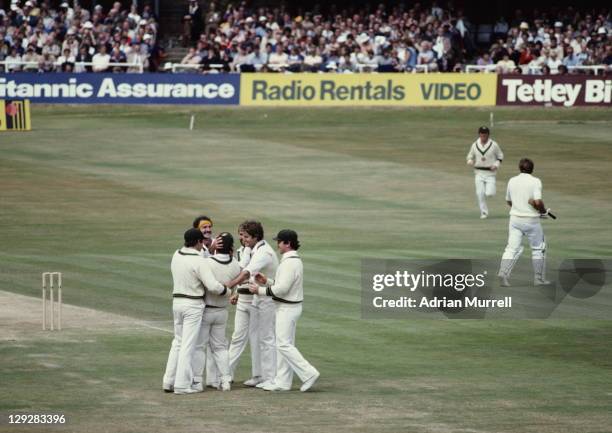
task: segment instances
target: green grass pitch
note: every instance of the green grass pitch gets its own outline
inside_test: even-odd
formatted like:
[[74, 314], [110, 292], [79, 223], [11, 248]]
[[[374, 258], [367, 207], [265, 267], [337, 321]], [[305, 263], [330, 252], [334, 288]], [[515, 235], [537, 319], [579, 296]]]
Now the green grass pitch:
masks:
[[[125, 432], [513, 432], [520, 433], [608, 432], [612, 431], [612, 321], [546, 321], [364, 320], [360, 318], [360, 261], [362, 257], [417, 258], [500, 258], [507, 237], [507, 210], [504, 201], [505, 185], [522, 156], [531, 157], [544, 184], [544, 201], [559, 213], [558, 221], [544, 224], [551, 258], [612, 257], [612, 110], [496, 109], [493, 135], [507, 155], [498, 178], [498, 195], [490, 202], [491, 218], [479, 221], [471, 171], [465, 167], [465, 156], [480, 124], [488, 124], [490, 109], [260, 109], [148, 107], [33, 107], [33, 132], [0, 134], [0, 290], [35, 297], [40, 296], [40, 273], [47, 270], [64, 272], [64, 302], [130, 318], [121, 325], [98, 325], [85, 319], [59, 333], [43, 333], [39, 321], [10, 321], [0, 317], [1, 432], [53, 430], [38, 426], [19, 428], [5, 424], [7, 413], [65, 413], [69, 423], [52, 431]], [[171, 339], [170, 258], [188, 224], [201, 212], [213, 217], [216, 231], [234, 230], [246, 217], [262, 220], [268, 238], [282, 227], [299, 231], [306, 273], [304, 314], [298, 325], [297, 346], [323, 374], [313, 393], [267, 393], [238, 386], [230, 393], [211, 391], [189, 397], [161, 393], [161, 379]], [[240, 382], [248, 377], [249, 359], [244, 356], [236, 376]], [[188, 131], [190, 113], [196, 113], [195, 131]]]

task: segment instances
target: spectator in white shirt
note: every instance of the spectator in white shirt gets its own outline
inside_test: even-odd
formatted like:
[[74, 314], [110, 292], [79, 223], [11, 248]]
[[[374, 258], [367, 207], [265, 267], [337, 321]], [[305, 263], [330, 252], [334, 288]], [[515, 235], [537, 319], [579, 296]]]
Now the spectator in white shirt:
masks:
[[581, 35], [577, 35], [570, 43], [571, 47], [572, 47], [575, 54], [577, 55], [584, 51], [586, 44], [584, 41], [583, 37]]
[[74, 30], [70, 29], [72, 30], [68, 30], [66, 38], [63, 43], [62, 46], [62, 53], [66, 50], [64, 49], [69, 49], [71, 54], [71, 55], [76, 56], [78, 53], [79, 47], [79, 43], [76, 39], [74, 34]]
[[128, 19], [132, 21], [135, 24], [139, 23], [141, 20], [141, 18], [139, 14], [138, 15], [137, 6], [134, 4], [132, 4], [130, 12], [128, 15]]
[[200, 64], [201, 60], [202, 60], [200, 56], [194, 47], [191, 47], [181, 61], [181, 64], [186, 64], [195, 65]]
[[268, 64], [268, 68], [273, 71], [283, 71], [288, 65], [288, 55], [284, 51], [282, 43], [278, 43], [276, 46], [275, 52], [269, 56]]
[[108, 69], [110, 61], [110, 56], [107, 52], [107, 48], [103, 43], [99, 47], [99, 52], [94, 55], [92, 59], [92, 64], [93, 62], [92, 68], [94, 72], [104, 72]]
[[45, 54], [39, 57], [39, 69], [38, 67], [39, 72], [50, 72], [54, 71], [55, 67], [55, 57], [52, 55], [48, 53]]
[[514, 61], [509, 58], [508, 54], [504, 54], [502, 59], [498, 61], [496, 65], [497, 65], [498, 69], [501, 73], [507, 74], [513, 72], [516, 67], [516, 65]]
[[421, 49], [417, 57], [417, 65], [427, 65], [430, 70], [437, 70], [436, 63], [435, 64], [436, 58], [434, 51], [432, 50], [432, 46], [431, 42], [427, 41], [423, 41], [421, 44]]
[[529, 73], [537, 73], [545, 66], [547, 66], [549, 57], [549, 53], [547, 48], [543, 48], [539, 55], [537, 51], [534, 51], [534, 58], [528, 65], [528, 69]]
[[10, 53], [5, 59], [5, 66], [6, 72], [16, 72], [21, 70], [20, 62], [22, 61], [22, 57], [19, 54], [16, 48], [12, 48]]
[[252, 53], [250, 49], [243, 45], [238, 48], [238, 52], [234, 58], [231, 65], [232, 70], [238, 72], [242, 71], [242, 66], [249, 66], [252, 68], [244, 68], [253, 70], [253, 65], [255, 58], [254, 54]]
[[141, 46], [137, 43], [133, 43], [130, 48], [127, 55], [127, 63], [132, 64], [143, 64], [143, 69], [136, 66], [130, 66], [127, 70], [128, 73], [140, 73], [148, 68], [148, 60], [146, 55], [142, 54]]
[[23, 66], [23, 70], [27, 72], [34, 72], [38, 71], [38, 64], [40, 59], [38, 55], [32, 46], [29, 46], [26, 53], [22, 58], [22, 62], [29, 62], [33, 64], [27, 64]]
[[547, 65], [550, 69], [551, 74], [558, 74], [558, 67], [563, 64], [562, 59], [558, 58], [557, 53], [556, 51], [552, 51], [551, 53], [550, 51], [550, 56], [547, 62]]
[[563, 48], [562, 46], [558, 44], [556, 39], [552, 37], [551, 42], [549, 49], [550, 55], [554, 52], [556, 53], [556, 58], [558, 59], [562, 59], [564, 55]]
[[304, 59], [304, 67], [306, 71], [313, 72], [319, 71], [323, 60], [320, 54], [320, 48], [317, 47], [316, 49], [310, 48], [307, 52], [307, 54]]
[[357, 63], [358, 71], [365, 72], [370, 72], [375, 71], [378, 67], [378, 59], [374, 56], [374, 52], [371, 48], [367, 48], [364, 46], [359, 54], [357, 54], [356, 59]]
[[55, 42], [56, 41], [52, 38], [48, 38], [45, 42], [42, 48], [42, 53], [43, 55], [48, 54], [50, 54], [55, 57], [58, 57], [61, 53], [59, 44]]

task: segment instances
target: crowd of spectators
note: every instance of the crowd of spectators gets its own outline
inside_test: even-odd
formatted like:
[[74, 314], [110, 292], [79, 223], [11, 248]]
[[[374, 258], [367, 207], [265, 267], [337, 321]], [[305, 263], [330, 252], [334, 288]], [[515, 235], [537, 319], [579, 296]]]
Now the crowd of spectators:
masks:
[[[467, 64], [505, 73], [566, 73], [579, 65], [612, 65], [612, 22], [609, 10], [586, 12], [568, 8], [550, 13], [533, 10], [527, 17], [518, 9], [510, 20], [501, 17], [490, 29], [488, 42], [482, 40], [482, 27], [472, 25], [461, 10], [437, 2], [387, 5], [336, 10], [332, 5], [324, 13], [318, 10], [291, 12], [283, 6], [250, 8], [246, 1], [230, 4], [222, 10], [214, 1], [187, 0], [183, 23], [182, 41], [188, 52], [181, 62], [185, 69], [200, 69], [206, 73], [224, 71], [357, 72], [464, 71]], [[65, 1], [54, 9], [49, 0], [10, 0], [10, 8], [0, 10], [0, 71], [17, 72], [156, 71], [164, 56], [158, 42], [159, 24], [149, 5], [124, 9], [118, 1], [107, 12], [98, 4], [91, 11]], [[114, 63], [126, 63], [126, 67], [109, 65]]]
[[[32, 72], [110, 72], [115, 71], [140, 72], [141, 68], [135, 65], [142, 65], [144, 70], [156, 70], [160, 62], [160, 51], [157, 44], [158, 32], [158, 23], [149, 6], [144, 6], [140, 11], [134, 6], [129, 9], [122, 9], [121, 2], [115, 2], [107, 12], [99, 4], [90, 11], [76, 4], [72, 7], [68, 2], [60, 3], [58, 8], [53, 8], [48, 0], [11, 0], [9, 9], [0, 9], [0, 63], [0, 71], [11, 72], [23, 71]], [[109, 66], [113, 63], [125, 63], [132, 66]]]
[[552, 16], [536, 13], [533, 20], [525, 20], [520, 10], [516, 11], [516, 16], [509, 24], [504, 18], [500, 18], [493, 28], [493, 43], [488, 51], [484, 52], [477, 60], [478, 65], [489, 67], [503, 73], [527, 73], [562, 74], [570, 72], [575, 66], [612, 65], [612, 29], [610, 11], [603, 11], [599, 13], [581, 13], [570, 7]]
[[203, 13], [196, 0], [190, 0], [184, 19], [186, 23], [183, 40], [192, 42], [191, 49], [183, 60], [184, 64], [202, 64], [205, 70], [218, 68], [235, 71], [269, 70], [274, 71], [380, 71], [408, 71], [426, 67], [430, 70], [441, 71], [459, 70], [469, 52], [473, 52], [472, 38], [468, 36], [470, 26], [461, 10], [443, 9], [435, 1], [426, 8], [418, 2], [409, 7], [401, 5], [387, 6], [380, 4], [374, 10], [335, 11], [325, 14], [316, 11], [292, 14], [282, 7], [250, 9], [245, 2], [229, 6], [220, 12], [214, 2], [208, 3], [208, 10]]
[[476, 28], [466, 18], [461, 10], [450, 7], [442, 8], [436, 1], [426, 6], [417, 2], [410, 7], [378, 5], [374, 10], [363, 9], [322, 14], [315, 11], [291, 15], [283, 7], [250, 9], [245, 1], [220, 12], [214, 2], [208, 3], [208, 9], [204, 14], [197, 0], [190, 0], [185, 18], [184, 42], [191, 41], [191, 48], [181, 63], [202, 65], [203, 70], [250, 71], [330, 71], [343, 72], [382, 71], [386, 72], [424, 70], [437, 71], [461, 71], [468, 64], [475, 64], [502, 72], [564, 73], [571, 66], [610, 64], [612, 46], [610, 12], [581, 13], [569, 8], [550, 17], [543, 13], [529, 20], [519, 11], [510, 25], [502, 18], [496, 24], [489, 43], [490, 49], [476, 50]]

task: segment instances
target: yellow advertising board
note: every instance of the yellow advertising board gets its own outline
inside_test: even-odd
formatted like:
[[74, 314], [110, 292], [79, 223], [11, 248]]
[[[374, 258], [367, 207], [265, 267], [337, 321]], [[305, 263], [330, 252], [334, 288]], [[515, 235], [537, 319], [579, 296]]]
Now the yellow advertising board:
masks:
[[240, 104], [247, 106], [467, 106], [492, 106], [496, 104], [497, 74], [440, 73], [422, 74], [401, 73], [319, 74], [292, 74], [272, 73], [252, 74], [241, 74], [241, 86]]

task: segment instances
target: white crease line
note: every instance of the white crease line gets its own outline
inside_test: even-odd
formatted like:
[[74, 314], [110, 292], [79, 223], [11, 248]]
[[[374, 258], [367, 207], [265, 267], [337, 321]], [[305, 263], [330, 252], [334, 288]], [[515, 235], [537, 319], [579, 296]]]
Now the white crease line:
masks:
[[173, 334], [174, 332], [175, 331], [165, 328], [163, 328], [147, 324], [148, 323], [140, 323], [140, 325], [148, 328], [157, 330], [168, 333]]

